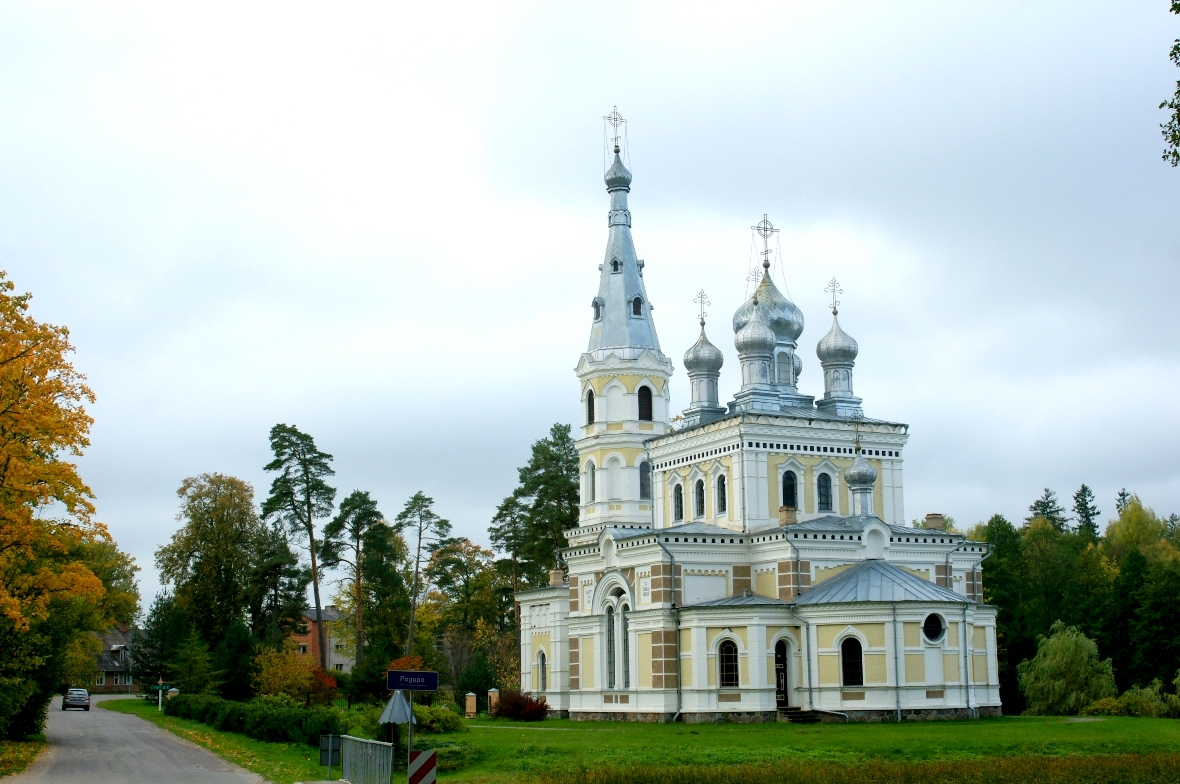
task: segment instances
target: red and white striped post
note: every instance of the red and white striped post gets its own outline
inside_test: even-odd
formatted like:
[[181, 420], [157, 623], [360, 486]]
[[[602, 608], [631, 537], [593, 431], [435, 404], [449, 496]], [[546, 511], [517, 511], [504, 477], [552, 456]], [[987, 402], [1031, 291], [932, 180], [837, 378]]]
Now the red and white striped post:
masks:
[[411, 751], [408, 769], [408, 784], [435, 784], [437, 767], [435, 750], [429, 751]]

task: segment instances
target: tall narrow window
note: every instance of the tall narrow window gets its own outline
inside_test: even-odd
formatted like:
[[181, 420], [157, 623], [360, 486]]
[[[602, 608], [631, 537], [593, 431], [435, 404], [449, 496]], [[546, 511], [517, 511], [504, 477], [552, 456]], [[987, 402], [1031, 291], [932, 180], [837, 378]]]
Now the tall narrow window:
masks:
[[739, 684], [738, 650], [736, 644], [731, 640], [724, 640], [719, 647], [718, 663], [719, 671], [719, 682], [720, 688], [737, 688]]
[[677, 484], [673, 489], [673, 520], [677, 522], [683, 521], [684, 514], [683, 493], [682, 485]]
[[612, 272], [616, 272], [616, 273], [620, 271], [620, 263], [617, 259], [613, 259], [611, 263]]
[[819, 511], [828, 512], [832, 512], [832, 494], [831, 479], [829, 475], [825, 473], [820, 473], [817, 479], [817, 487], [818, 507]]
[[593, 313], [593, 317], [595, 321], [601, 320], [601, 305], [596, 299], [592, 304]]
[[782, 485], [782, 505], [787, 507], [798, 508], [797, 499], [797, 479], [794, 471], [788, 471], [783, 474]]
[[629, 607], [625, 604], [621, 604], [619, 609], [620, 621], [621, 650], [622, 668], [622, 684], [624, 689], [630, 689], [629, 664], [629, 628], [628, 613]]
[[546, 657], [544, 651], [538, 653], [538, 686], [540, 691], [544, 691], [547, 690], [547, 666]]
[[642, 316], [642, 308], [643, 302], [640, 297], [636, 297], [632, 302], [632, 316]]
[[697, 480], [694, 489], [694, 516], [700, 518], [704, 516], [705, 510], [705, 485], [703, 480]]
[[646, 500], [650, 500], [652, 496], [651, 477], [651, 465], [649, 461], [644, 461], [639, 464], [640, 486], [640, 499]]
[[843, 686], [863, 686], [863, 672], [862, 649], [861, 643], [856, 638], [848, 637], [841, 644], [841, 659], [843, 682]]
[[594, 503], [596, 500], [596, 473], [594, 463], [588, 463], [586, 471], [586, 503]]
[[595, 423], [595, 404], [593, 391], [592, 390], [587, 394], [586, 403], [586, 421], [588, 425]]
[[725, 475], [720, 475], [716, 481], [716, 498], [715, 502], [717, 514], [723, 514], [727, 512], [727, 485]]
[[653, 421], [653, 401], [651, 388], [647, 386], [641, 386], [638, 391], [638, 399], [639, 421]]
[[615, 620], [613, 608], [607, 607], [605, 616], [606, 634], [607, 672], [607, 689], [615, 689]]

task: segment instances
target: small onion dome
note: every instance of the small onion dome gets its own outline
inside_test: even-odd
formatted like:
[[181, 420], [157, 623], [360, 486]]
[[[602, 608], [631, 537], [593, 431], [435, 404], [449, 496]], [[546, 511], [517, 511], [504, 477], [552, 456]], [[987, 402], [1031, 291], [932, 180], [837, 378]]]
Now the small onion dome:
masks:
[[[758, 306], [780, 342], [796, 342], [804, 329], [804, 317], [799, 308], [778, 290], [764, 267], [764, 275], [756, 291]], [[733, 318], [733, 328], [735, 333], [741, 330], [749, 320], [753, 306], [752, 302], [748, 301], [738, 309]]]
[[818, 343], [816, 353], [822, 363], [837, 362], [852, 362], [858, 355], [858, 346], [855, 340], [841, 329], [835, 311], [833, 311], [833, 323], [831, 329]]
[[700, 336], [698, 340], [684, 355], [684, 368], [690, 373], [719, 373], [724, 361], [722, 352], [707, 339], [704, 328], [704, 323], [702, 319]]
[[735, 337], [735, 346], [740, 355], [748, 355], [771, 354], [777, 342], [776, 334], [769, 326], [755, 296], [752, 300], [751, 316], [745, 324], [737, 333]]
[[629, 188], [632, 181], [632, 175], [629, 171], [623, 164], [616, 148], [614, 161], [604, 176], [604, 180], [608, 190], [612, 190], [622, 188]]
[[844, 470], [844, 477], [849, 489], [864, 488], [871, 488], [874, 484], [877, 477], [877, 472], [864, 458], [862, 454], [858, 452], [853, 464]]

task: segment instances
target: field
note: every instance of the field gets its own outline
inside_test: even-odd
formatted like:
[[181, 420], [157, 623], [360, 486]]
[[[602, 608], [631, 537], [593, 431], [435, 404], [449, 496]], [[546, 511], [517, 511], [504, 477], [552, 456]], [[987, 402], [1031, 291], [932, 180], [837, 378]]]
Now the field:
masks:
[[[989, 780], [1150, 782], [1180, 780], [1180, 757], [1171, 756], [1180, 746], [1180, 721], [1121, 718], [1079, 722], [1066, 719], [1016, 717], [956, 722], [912, 722], [900, 724], [744, 725], [668, 725], [547, 721], [531, 725], [489, 720], [467, 721], [468, 732], [418, 737], [426, 743], [441, 746], [440, 759], [463, 767], [441, 773], [440, 780], [452, 782], [582, 781], [588, 784], [633, 781], [767, 782], [825, 780], [878, 780], [867, 771], [889, 775], [881, 781], [980, 781]], [[199, 723], [159, 716], [151, 705], [138, 701], [111, 701], [103, 706], [140, 715], [280, 784], [324, 776], [313, 748], [294, 745], [261, 743], [236, 734], [217, 732]], [[1078, 772], [1091, 769], [1119, 776], [1087, 779]], [[1076, 759], [1101, 755], [1106, 761]], [[983, 761], [988, 773], [971, 763]], [[1124, 759], [1108, 759], [1114, 755], [1135, 755]]]

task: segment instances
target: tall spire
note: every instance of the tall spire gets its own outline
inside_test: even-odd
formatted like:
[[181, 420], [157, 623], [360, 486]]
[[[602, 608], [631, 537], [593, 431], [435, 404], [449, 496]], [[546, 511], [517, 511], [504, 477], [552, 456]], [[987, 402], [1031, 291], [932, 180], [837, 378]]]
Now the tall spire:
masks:
[[843, 331], [838, 321], [838, 307], [840, 303], [836, 296], [843, 291], [834, 277], [824, 289], [832, 294], [831, 308], [833, 319], [831, 330], [819, 341], [816, 351], [823, 369], [825, 388], [824, 398], [816, 404], [817, 408], [843, 416], [853, 416], [862, 413], [861, 405], [862, 399], [853, 394], [853, 371], [859, 348], [855, 340]]
[[693, 301], [700, 305], [699, 321], [701, 330], [698, 340], [685, 354], [683, 361], [690, 381], [691, 399], [689, 408], [684, 411], [683, 417], [684, 427], [690, 427], [716, 419], [725, 414], [726, 409], [718, 404], [718, 385], [720, 370], [724, 362], [723, 354], [708, 339], [705, 333], [705, 306], [710, 304], [705, 293], [702, 289]]
[[660, 347], [643, 281], [643, 262], [637, 259], [631, 234], [631, 215], [627, 206], [632, 176], [620, 157], [618, 126], [626, 122], [615, 110], [603, 119], [615, 128], [612, 163], [603, 177], [611, 200], [608, 216], [608, 239], [603, 263], [600, 267], [600, 289], [592, 304], [593, 322], [588, 351], [593, 353], [615, 348], [630, 357], [645, 349], [652, 349], [659, 355]]

